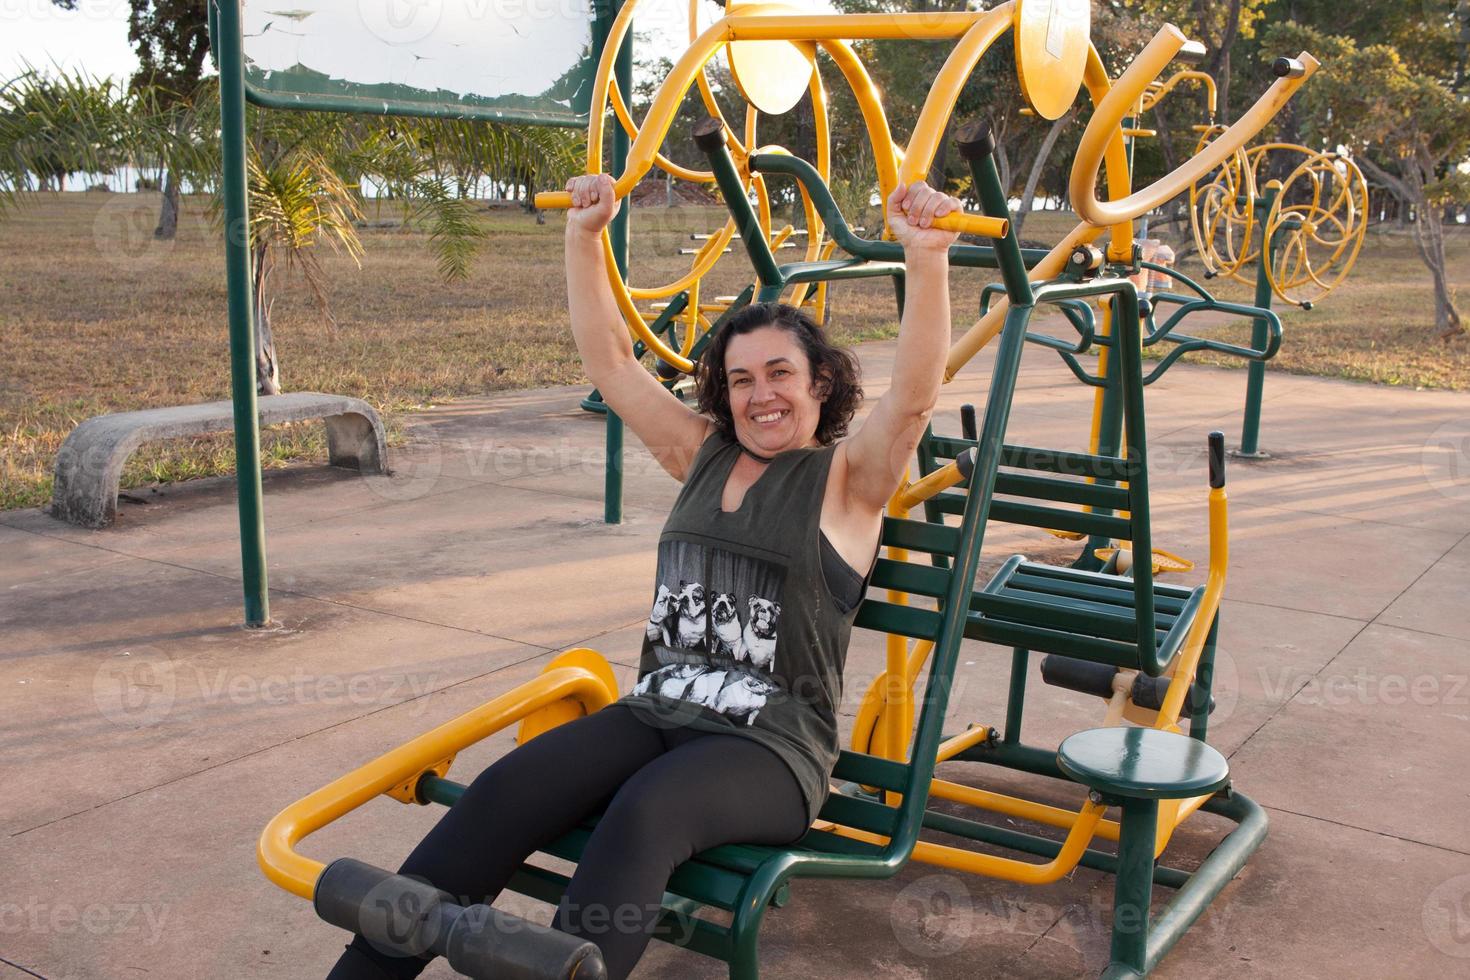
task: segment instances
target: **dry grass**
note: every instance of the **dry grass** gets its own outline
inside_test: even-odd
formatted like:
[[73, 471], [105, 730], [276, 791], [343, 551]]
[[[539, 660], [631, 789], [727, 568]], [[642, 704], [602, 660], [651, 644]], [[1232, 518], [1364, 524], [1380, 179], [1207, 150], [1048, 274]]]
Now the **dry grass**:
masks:
[[[223, 250], [202, 200], [188, 200], [175, 243], [153, 242], [157, 195], [83, 194], [38, 196], [0, 220], [0, 351], [0, 509], [38, 505], [49, 500], [52, 458], [76, 422], [98, 413], [229, 398]], [[473, 393], [584, 381], [566, 323], [558, 215], [541, 226], [521, 210], [485, 211], [482, 220], [489, 237], [468, 282], [441, 283], [424, 233], [400, 225], [386, 208], [362, 232], [367, 253], [360, 271], [345, 257], [327, 256], [336, 329], [324, 322], [302, 282], [285, 283], [273, 312], [286, 390], [321, 390], [363, 397], [382, 409], [392, 432], [415, 407]], [[1406, 238], [1379, 236], [1365, 250], [1363, 272], [1311, 314], [1292, 314], [1278, 368], [1416, 385], [1470, 387], [1470, 352], [1463, 340], [1446, 346], [1429, 339], [1429, 298], [1422, 271]], [[640, 209], [635, 219], [633, 281], [641, 286], [670, 280], [687, 269], [688, 233], [714, 231], [721, 218], [712, 208]], [[124, 476], [124, 487], [230, 472], [234, 462], [230, 440], [222, 437], [151, 446], [135, 454]], [[891, 335], [895, 325], [891, 291], [885, 280], [832, 287], [833, 326], [846, 341]], [[326, 455], [320, 422], [267, 430], [263, 448], [267, 466]], [[746, 262], [737, 252], [720, 264], [705, 296], [734, 292], [744, 284]], [[956, 277], [954, 301], [959, 322], [976, 306], [981, 276]], [[1027, 237], [1052, 238], [1068, 223], [1061, 215], [1037, 214], [1028, 221]], [[1467, 242], [1455, 238], [1450, 266], [1465, 270]]]

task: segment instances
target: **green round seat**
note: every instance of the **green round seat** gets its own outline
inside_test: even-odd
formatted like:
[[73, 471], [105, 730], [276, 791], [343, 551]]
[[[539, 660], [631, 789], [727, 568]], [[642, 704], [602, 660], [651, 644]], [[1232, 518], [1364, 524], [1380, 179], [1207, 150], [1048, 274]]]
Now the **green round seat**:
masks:
[[1107, 795], [1144, 799], [1182, 799], [1213, 793], [1227, 784], [1229, 777], [1229, 763], [1217, 750], [1202, 741], [1172, 732], [1136, 727], [1110, 727], [1083, 731], [1065, 739], [1058, 750], [1057, 764], [1067, 776]]

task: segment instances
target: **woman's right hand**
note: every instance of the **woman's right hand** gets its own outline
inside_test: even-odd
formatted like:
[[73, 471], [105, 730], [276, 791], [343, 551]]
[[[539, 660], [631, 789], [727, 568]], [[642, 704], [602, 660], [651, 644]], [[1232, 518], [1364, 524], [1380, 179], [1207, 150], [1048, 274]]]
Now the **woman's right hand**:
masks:
[[568, 232], [573, 230], [598, 236], [618, 212], [621, 202], [617, 199], [613, 178], [606, 173], [573, 177], [565, 186], [572, 199], [572, 206], [568, 213]]

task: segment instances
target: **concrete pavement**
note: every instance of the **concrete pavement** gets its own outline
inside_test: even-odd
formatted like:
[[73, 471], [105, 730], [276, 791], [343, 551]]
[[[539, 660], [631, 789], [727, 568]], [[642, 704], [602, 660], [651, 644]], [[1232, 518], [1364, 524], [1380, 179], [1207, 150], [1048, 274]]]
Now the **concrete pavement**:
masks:
[[[32, 510], [0, 513], [0, 767], [9, 784], [0, 813], [0, 979], [321, 977], [344, 937], [259, 874], [252, 851], [261, 827], [286, 803], [394, 745], [535, 675], [557, 651], [584, 644], [604, 651], [630, 686], [654, 571], [656, 535], [677, 488], [630, 438], [625, 523], [602, 524], [602, 420], [577, 409], [583, 388], [556, 388], [465, 400], [417, 415], [391, 477], [362, 477], [313, 465], [268, 474], [266, 503], [274, 630], [243, 631], [232, 484], [219, 480], [128, 493], [112, 529], [84, 531]], [[1231, 758], [1237, 785], [1268, 809], [1272, 831], [1261, 851], [1157, 972], [1160, 977], [1432, 976], [1470, 971], [1470, 784], [1463, 765], [1469, 736], [1470, 394], [1398, 390], [1271, 373], [1267, 381], [1262, 443], [1274, 459], [1230, 464], [1233, 539], [1211, 739]], [[890, 883], [796, 882], [791, 905], [767, 916], [762, 959], [764, 976], [944, 978], [1091, 976], [1106, 962], [1112, 878], [1083, 869], [1053, 887], [1025, 888], [914, 865]], [[1205, 432], [1218, 427], [1237, 440], [1245, 372], [1177, 365], [1148, 395], [1158, 546], [1205, 559]], [[1091, 399], [1051, 353], [1029, 350], [1008, 441], [1082, 449]], [[396, 866], [437, 812], [379, 800], [311, 839], [305, 851]], [[967, 643], [946, 728], [1000, 720], [1008, 652]], [[1034, 684], [1025, 735], [1043, 745], [1101, 721], [1100, 701]], [[945, 777], [985, 787], [1022, 787], [1073, 807], [1077, 791], [971, 764], [945, 763]], [[722, 965], [655, 943], [636, 974], [649, 978], [724, 977]], [[848, 659], [843, 735], [883, 655], [880, 637], [857, 635]], [[960, 402], [983, 402], [990, 361], [983, 355], [945, 390], [936, 428], [957, 432]], [[1075, 546], [1000, 525], [987, 537], [987, 564], [1017, 551], [1058, 559]], [[1168, 857], [1185, 865], [1208, 852], [1227, 824], [1205, 814], [1179, 832]], [[870, 399], [885, 389], [893, 344], [861, 347]], [[512, 746], [506, 733], [462, 755], [454, 770], [463, 779]], [[548, 908], [511, 895], [504, 905], [545, 920]]]

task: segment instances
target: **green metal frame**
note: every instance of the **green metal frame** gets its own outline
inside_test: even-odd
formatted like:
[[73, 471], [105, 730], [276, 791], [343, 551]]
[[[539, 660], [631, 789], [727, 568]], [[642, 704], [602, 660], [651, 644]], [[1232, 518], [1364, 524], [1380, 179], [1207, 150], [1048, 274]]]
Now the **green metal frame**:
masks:
[[[1198, 610], [1200, 591], [1155, 584], [1145, 566], [1137, 579], [1067, 569], [1029, 569], [1013, 558], [983, 589], [974, 585], [986, 528], [992, 519], [1057, 527], [1064, 513], [1047, 503], [1091, 503], [1095, 512], [1083, 515], [1083, 529], [1130, 536], [1136, 547], [1148, 548], [1148, 496], [1138, 298], [1127, 278], [1032, 283], [1026, 280], [1024, 251], [1011, 235], [979, 258], [1001, 268], [1011, 304], [1001, 329], [982, 430], [955, 439], [927, 433], [919, 453], [926, 469], [973, 447], [977, 458], [968, 482], [931, 499], [925, 520], [884, 518], [883, 544], [930, 555], [930, 565], [879, 559], [871, 578], [875, 587], [935, 599], [935, 609], [867, 598], [857, 613], [856, 626], [935, 642], [908, 763], [842, 750], [832, 776], [844, 785], [824, 803], [820, 817], [889, 839], [881, 846], [814, 829], [792, 848], [728, 845], [704, 852], [677, 868], [669, 883], [655, 937], [728, 962], [732, 980], [758, 977], [757, 943], [766, 908], [786, 904], [792, 878], [888, 878], [904, 868], [923, 828], [1050, 858], [1059, 853], [1060, 841], [930, 810], [928, 796], [943, 725], [961, 642], [967, 638], [1014, 644], [1003, 737], [978, 744], [955, 757], [1065, 779], [1054, 752], [1022, 743], [1022, 721], [1031, 649], [1054, 648], [1059, 629], [1016, 628], [1001, 592], [1008, 584], [1041, 585], [1052, 626], [1065, 623], [1069, 638], [1060, 652], [1160, 673]], [[1116, 398], [1128, 451], [1099, 455], [1007, 445], [1004, 441], [1030, 319], [1040, 303], [1066, 304], [1097, 296], [1112, 296], [1117, 316]], [[1118, 876], [1114, 908], [1134, 912], [1133, 927], [1115, 921], [1110, 977], [1143, 976], [1174, 945], [1245, 862], [1266, 835], [1266, 816], [1254, 802], [1227, 789], [1203, 807], [1239, 825], [1194, 872], [1156, 864], [1152, 855], [1157, 802], [1118, 799], [1124, 810], [1119, 853], [1087, 848], [1080, 863]], [[743, 236], [757, 274], [757, 296], [770, 296], [798, 276], [856, 275], [862, 262], [777, 264], [759, 232]], [[1204, 741], [1218, 625], [1213, 623], [1197, 674], [1188, 735]], [[570, 879], [527, 861], [509, 887], [549, 902], [557, 901]], [[738, 227], [754, 228], [754, 214], [722, 148], [710, 158]], [[1007, 215], [994, 166], [972, 160], [988, 215]], [[465, 787], [430, 773], [419, 784], [419, 799], [451, 806]], [[595, 817], [545, 849], [554, 856], [576, 862], [596, 824]], [[1151, 924], [1146, 915], [1154, 882], [1178, 891]], [[728, 927], [698, 914], [706, 906], [730, 912]], [[892, 275], [887, 257], [869, 274]], [[883, 790], [902, 794], [898, 806], [886, 804]], [[839, 241], [840, 214], [825, 219]], [[959, 514], [959, 527], [944, 524], [945, 514]], [[1091, 484], [1063, 479], [1063, 475], [1093, 477]], [[879, 796], [864, 794], [862, 786], [879, 787]]]
[[[263, 92], [247, 85], [239, 0], [207, 0], [211, 47], [220, 76], [222, 162], [221, 185], [225, 231], [225, 256], [237, 488], [245, 625], [258, 628], [270, 622], [268, 580], [261, 473], [250, 254], [245, 121], [247, 100], [269, 108], [359, 112], [371, 111], [358, 102]], [[436, 109], [425, 104], [386, 101], [377, 113], [548, 124], [538, 113], [521, 114], [453, 103]], [[605, 492], [605, 518], [610, 524], [620, 521], [622, 501], [622, 422], [609, 412], [607, 430], [607, 472]], [[593, 60], [598, 59], [621, 0], [595, 3]], [[627, 270], [627, 208], [610, 229], [620, 270]], [[617, 77], [624, 91], [631, 91], [632, 35], [630, 31], [617, 59]], [[611, 164], [615, 172], [624, 166], [629, 142], [620, 127], [615, 131]], [[554, 120], [553, 125], [585, 125], [585, 117]]]

